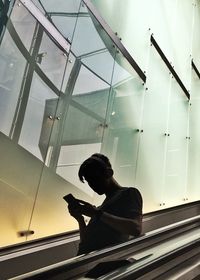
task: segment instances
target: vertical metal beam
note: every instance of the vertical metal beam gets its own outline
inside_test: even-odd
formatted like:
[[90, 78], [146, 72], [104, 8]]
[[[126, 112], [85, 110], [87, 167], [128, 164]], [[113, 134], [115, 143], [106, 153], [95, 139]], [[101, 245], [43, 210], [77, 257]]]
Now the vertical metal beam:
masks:
[[[50, 162], [49, 167], [53, 169], [56, 169], [60, 153], [61, 145], [62, 147], [62, 142], [63, 132], [65, 128], [65, 124], [67, 116], [69, 104], [70, 104], [74, 88], [80, 71], [81, 65], [81, 60], [77, 59], [76, 60], [71, 71], [66, 88], [65, 92], [66, 93], [61, 95], [58, 103], [57, 114], [58, 115], [59, 114], [60, 115], [60, 119], [57, 125], [59, 126], [55, 127], [55, 122], [54, 125], [53, 130], [57, 129], [56, 130], [57, 141], [54, 144]], [[54, 133], [55, 132], [51, 133], [54, 134]]]
[[23, 79], [24, 82], [21, 87], [21, 91], [16, 111], [15, 118], [14, 123], [15, 121], [14, 128], [12, 134], [12, 138], [14, 142], [18, 143], [21, 132], [22, 127], [29, 98], [31, 85], [35, 67], [36, 62], [36, 58], [39, 50], [42, 39], [43, 32], [43, 28], [37, 24], [36, 27], [36, 31], [35, 35], [36, 41], [35, 39], [33, 49], [32, 56], [30, 57], [30, 61], [27, 61], [27, 65], [25, 71]]

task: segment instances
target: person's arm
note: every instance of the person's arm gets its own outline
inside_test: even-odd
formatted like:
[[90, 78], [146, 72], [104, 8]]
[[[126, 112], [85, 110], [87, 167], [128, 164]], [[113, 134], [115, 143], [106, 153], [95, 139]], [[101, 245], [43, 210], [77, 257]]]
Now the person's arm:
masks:
[[81, 213], [92, 218], [96, 216], [98, 218], [103, 222], [111, 227], [116, 230], [125, 234], [136, 236], [140, 235], [142, 230], [142, 217], [143, 216], [139, 215], [133, 219], [128, 218], [124, 218], [110, 214], [101, 210], [99, 210], [94, 206], [90, 205], [92, 204], [87, 203], [87, 204], [82, 206], [81, 209]]
[[81, 201], [83, 205], [82, 205], [80, 210], [82, 214], [90, 217], [94, 217], [95, 216], [100, 219], [100, 220], [114, 229], [122, 233], [131, 235], [136, 236], [140, 235], [142, 231], [142, 198], [140, 193], [137, 189], [133, 188], [129, 188], [124, 197], [124, 206], [127, 210], [123, 213], [124, 217], [117, 216], [98, 209], [90, 204], [83, 201]]
[[77, 220], [79, 225], [80, 240], [81, 241], [83, 241], [85, 233], [86, 227], [86, 226], [83, 216], [82, 217], [82, 218]]
[[86, 226], [86, 222], [85, 224], [84, 218], [80, 212], [79, 209], [73, 207], [69, 205], [68, 208], [70, 215], [76, 219], [78, 223], [79, 227], [80, 239], [81, 242], [84, 238]]
[[122, 233], [131, 235], [135, 236], [139, 236], [141, 234], [142, 230], [142, 216], [138, 216], [134, 219], [131, 219], [119, 217], [105, 212], [102, 212], [100, 216], [100, 220], [105, 223], [112, 227], [114, 229]]

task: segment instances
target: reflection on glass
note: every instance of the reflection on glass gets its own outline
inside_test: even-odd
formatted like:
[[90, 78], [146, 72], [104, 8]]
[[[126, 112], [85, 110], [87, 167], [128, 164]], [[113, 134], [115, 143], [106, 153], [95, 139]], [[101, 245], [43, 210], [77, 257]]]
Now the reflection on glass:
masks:
[[26, 48], [29, 50], [30, 48], [33, 36], [36, 23], [36, 21], [33, 17], [28, 11], [20, 2], [16, 1], [11, 16], [11, 21], [13, 24], [15, 29]]
[[[107, 42], [109, 47], [112, 46], [112, 50], [108, 49], [100, 36], [95, 26], [94, 21], [87, 12], [85, 6], [81, 6], [81, 12], [78, 17], [77, 23], [71, 47], [71, 52], [69, 56], [65, 77], [64, 85], [65, 93], [65, 104], [69, 104], [64, 109], [65, 111], [61, 135], [60, 150], [57, 166], [57, 173], [70, 182], [73, 182], [78, 188], [80, 184], [77, 180], [77, 175], [78, 167], [81, 162], [79, 158], [76, 165], [68, 163], [68, 157], [73, 159], [82, 146], [87, 147], [85, 156], [88, 156], [95, 152], [100, 152], [104, 132], [107, 127], [106, 120], [108, 110], [108, 106], [111, 93], [110, 89], [112, 84], [113, 68], [115, 63], [114, 58], [116, 50], [110, 38], [104, 34], [104, 38]], [[62, 157], [62, 164], [60, 164]]]
[[80, 56], [89, 54], [93, 52], [97, 52], [100, 50], [105, 49], [105, 45], [104, 43], [97, 32], [91, 18], [89, 17], [89, 13], [87, 17], [82, 17], [80, 13], [77, 23], [72, 44], [72, 50], [76, 56]]
[[66, 0], [68, 1], [58, 0], [56, 2], [56, 6], [54, 0], [42, 0], [40, 1], [45, 8], [47, 12], [66, 12], [73, 13], [78, 11], [80, 4], [80, 0]]
[[82, 59], [82, 63], [87, 67], [93, 72], [104, 80], [105, 82], [110, 83], [112, 76], [112, 71], [109, 70], [112, 69], [113, 65], [113, 59], [106, 47], [103, 49], [98, 51], [98, 50], [94, 53], [90, 53], [84, 56], [83, 54]]
[[66, 56], [53, 42], [46, 34], [47, 33], [43, 33], [42, 41], [40, 47], [38, 54], [37, 60], [38, 64], [43, 71], [48, 77], [55, 85], [58, 89], [60, 89], [62, 81], [66, 63]]
[[0, 47], [0, 66], [1, 64], [0, 71], [0, 113], [1, 117], [0, 126], [0, 130], [7, 135], [9, 135], [14, 115], [20, 92], [20, 89], [24, 72], [26, 62], [24, 58], [14, 43], [7, 30], [4, 35], [3, 40]]
[[62, 16], [60, 15], [56, 16], [52, 15], [51, 17], [53, 22], [59, 30], [63, 35], [63, 36], [71, 41], [72, 39], [75, 26], [77, 18], [77, 15], [71, 16], [67, 16], [67, 13], [66, 16], [62, 15]]
[[[85, 94], [98, 91], [101, 90], [105, 90], [110, 87], [110, 85], [102, 80], [94, 73], [87, 68], [83, 66], [82, 66], [74, 88], [74, 95], [78, 95]], [[108, 71], [107, 69], [106, 71]]]
[[[53, 124], [53, 120], [55, 115], [56, 106], [56, 102], [55, 105], [49, 107], [49, 111], [47, 106], [49, 101], [53, 99], [53, 100], [57, 100], [57, 97], [53, 91], [35, 74], [33, 78], [27, 107], [22, 129], [19, 141], [19, 144], [29, 151], [41, 160], [45, 159], [47, 145], [48, 145], [49, 138], [48, 140], [49, 134], [46, 135], [45, 144], [45, 149], [39, 148], [40, 138], [42, 134], [42, 130], [46, 125], [50, 131]], [[45, 114], [46, 110], [49, 114]]]
[[78, 177], [78, 171], [80, 166], [83, 161], [94, 153], [99, 152], [101, 148], [101, 144], [99, 143], [93, 143], [95, 144], [90, 144], [72, 145], [62, 146], [56, 172], [65, 179], [71, 183], [90, 196], [92, 196], [93, 192], [90, 187], [86, 184], [83, 185], [80, 181]]
[[112, 93], [109, 102], [107, 118], [108, 127], [105, 131], [103, 141], [103, 152], [107, 154], [111, 160], [115, 171], [115, 175], [122, 185], [133, 185], [135, 182], [135, 175], [138, 144], [138, 137], [137, 128], [139, 127], [141, 114], [142, 97], [143, 87], [141, 82], [137, 75], [132, 75], [129, 71], [126, 60], [121, 53], [117, 50], [114, 67], [112, 83]]

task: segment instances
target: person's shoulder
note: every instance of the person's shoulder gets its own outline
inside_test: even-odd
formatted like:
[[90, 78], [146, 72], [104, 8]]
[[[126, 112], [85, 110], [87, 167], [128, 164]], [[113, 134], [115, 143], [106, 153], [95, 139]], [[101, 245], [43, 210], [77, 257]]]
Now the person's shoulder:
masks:
[[128, 208], [131, 204], [131, 209], [133, 209], [135, 214], [135, 212], [136, 212], [140, 214], [142, 213], [143, 201], [142, 196], [138, 188], [136, 187], [126, 187], [124, 190], [124, 194], [123, 196], [124, 202], [125, 200]]
[[125, 192], [130, 193], [136, 194], [140, 194], [140, 192], [138, 188], [134, 187], [130, 186], [132, 187], [125, 187], [123, 188]]
[[126, 194], [127, 195], [130, 197], [132, 197], [136, 198], [140, 200], [142, 200], [142, 196], [138, 188], [136, 187], [126, 187], [124, 191]]

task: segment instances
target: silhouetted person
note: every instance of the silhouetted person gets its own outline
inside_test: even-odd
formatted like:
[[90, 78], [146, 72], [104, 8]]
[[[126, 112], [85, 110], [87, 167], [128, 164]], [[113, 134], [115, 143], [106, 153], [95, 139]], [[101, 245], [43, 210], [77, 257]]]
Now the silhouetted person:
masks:
[[[80, 235], [80, 241], [78, 254], [82, 254], [86, 253], [129, 240], [130, 236], [140, 236], [142, 228], [142, 198], [140, 193], [136, 188], [130, 187], [123, 187], [119, 185], [113, 177], [113, 170], [108, 158], [101, 154], [94, 154], [82, 163], [79, 170], [79, 177], [82, 182], [87, 181], [88, 185], [98, 194], [101, 195], [105, 194], [106, 198], [105, 199], [100, 207], [96, 207], [86, 202], [79, 200], [78, 204], [69, 204], [68, 208], [70, 213], [79, 223]], [[91, 218], [87, 226], [85, 223], [83, 215], [90, 217]]]

